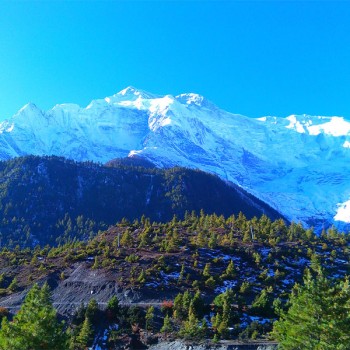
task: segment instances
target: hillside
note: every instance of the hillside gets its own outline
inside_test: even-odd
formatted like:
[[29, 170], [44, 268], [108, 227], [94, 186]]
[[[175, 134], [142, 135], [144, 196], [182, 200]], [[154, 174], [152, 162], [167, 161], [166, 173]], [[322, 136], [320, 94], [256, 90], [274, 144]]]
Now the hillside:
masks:
[[182, 219], [186, 212], [203, 212], [226, 216], [237, 214], [241, 211], [249, 218], [266, 214], [272, 219], [279, 218], [280, 214], [259, 200], [248, 194], [237, 186], [227, 184], [215, 176], [196, 170], [181, 168], [157, 169], [144, 162], [143, 167], [139, 166], [140, 162], [134, 161], [115, 160], [106, 166], [89, 162], [80, 163], [56, 157], [41, 157], [29, 156], [0, 162], [0, 238], [2, 246], [30, 246], [63, 243], [73, 239], [86, 239], [95, 235], [100, 229], [104, 229], [124, 218], [131, 220], [139, 219], [144, 215], [155, 221], [162, 222], [169, 220], [175, 215]]
[[[47, 280], [53, 291], [53, 304], [75, 330], [81, 321], [82, 305], [97, 302], [95, 308], [100, 308], [99, 321], [95, 326], [95, 334], [105, 334], [104, 342], [108, 342], [111, 348], [124, 339], [125, 334], [131, 334], [131, 324], [137, 323], [141, 329], [145, 329], [145, 311], [152, 305], [156, 310], [151, 333], [164, 337], [160, 330], [167, 312], [172, 316], [173, 335], [181, 336], [181, 329], [185, 328], [188, 308], [179, 309], [179, 300], [187, 298], [197, 300], [195, 306], [197, 320], [204, 316], [213, 326], [213, 316], [222, 312], [224, 298], [230, 298], [229, 323], [223, 328], [210, 326], [201, 335], [201, 339], [217, 334], [222, 339], [265, 339], [272, 328], [272, 324], [278, 317], [278, 310], [287, 308], [286, 302], [295, 282], [301, 282], [306, 267], [316, 276], [321, 267], [330, 278], [340, 279], [349, 273], [349, 237], [332, 230], [319, 236], [297, 224], [286, 225], [283, 220], [271, 221], [265, 216], [248, 220], [243, 215], [233, 216], [227, 218], [203, 214], [199, 216], [189, 215], [181, 221], [175, 219], [163, 224], [151, 222], [147, 219], [132, 223], [124, 221], [86, 242], [77, 242], [54, 248], [50, 247], [9, 251], [4, 248], [0, 253], [1, 298], [0, 305], [12, 312], [18, 309], [28, 289], [35, 282], [43, 283]], [[119, 299], [118, 319], [123, 331], [116, 332], [110, 327], [113, 317], [105, 311], [113, 295]], [[188, 339], [197, 337], [187, 334]]]

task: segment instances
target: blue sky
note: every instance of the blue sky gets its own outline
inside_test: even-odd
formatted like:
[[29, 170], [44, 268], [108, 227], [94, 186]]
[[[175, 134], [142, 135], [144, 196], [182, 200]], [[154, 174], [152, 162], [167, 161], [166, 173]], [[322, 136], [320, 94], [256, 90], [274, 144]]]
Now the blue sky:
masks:
[[93, 99], [109, 96], [130, 85], [154, 93], [175, 95], [184, 92], [196, 92], [202, 94], [222, 108], [232, 112], [255, 117], [266, 115], [286, 116], [292, 114], [340, 115], [350, 118], [350, 2], [282, 1], [93, 1], [0, 1], [0, 120], [11, 116], [28, 101], [47, 111], [57, 103], [71, 102], [85, 106]]

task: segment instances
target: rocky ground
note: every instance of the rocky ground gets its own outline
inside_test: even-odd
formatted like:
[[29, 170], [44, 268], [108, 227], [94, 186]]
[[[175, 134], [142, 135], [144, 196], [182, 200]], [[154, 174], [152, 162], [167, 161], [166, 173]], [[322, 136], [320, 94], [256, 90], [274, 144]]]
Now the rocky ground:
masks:
[[239, 343], [230, 341], [222, 342], [215, 344], [210, 342], [196, 343], [189, 343], [179, 340], [169, 342], [161, 342], [148, 348], [150, 350], [276, 350], [277, 348], [276, 343]]

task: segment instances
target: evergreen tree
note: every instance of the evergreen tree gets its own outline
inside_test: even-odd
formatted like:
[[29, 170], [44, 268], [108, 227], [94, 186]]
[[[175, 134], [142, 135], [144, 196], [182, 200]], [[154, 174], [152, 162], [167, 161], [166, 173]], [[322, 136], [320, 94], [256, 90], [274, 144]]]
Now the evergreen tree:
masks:
[[17, 279], [15, 276], [14, 278], [11, 282], [8, 288], [11, 292], [15, 292], [18, 288], [18, 284]]
[[203, 300], [201, 296], [199, 291], [197, 291], [191, 302], [190, 307], [194, 308], [193, 309], [193, 311], [198, 319], [199, 319], [202, 317], [203, 317], [205, 310], [205, 305]]
[[160, 331], [163, 333], [169, 333], [173, 331], [172, 323], [171, 322], [171, 318], [167, 314], [164, 318], [163, 325]]
[[234, 264], [232, 260], [231, 259], [224, 273], [221, 277], [221, 278], [226, 279], [233, 279], [236, 275]]
[[308, 269], [304, 276], [304, 285], [295, 285], [291, 294], [289, 304], [289, 309], [285, 312], [281, 311], [280, 320], [275, 322], [272, 335], [279, 341], [279, 348], [287, 350], [291, 349], [298, 350], [320, 349], [325, 350], [341, 350], [350, 349], [350, 315], [349, 311], [350, 307], [350, 288], [348, 279], [342, 282], [336, 283], [326, 278], [320, 269], [317, 276], [314, 279]]
[[51, 295], [47, 283], [41, 289], [36, 283], [28, 293], [24, 301], [18, 314], [13, 317], [13, 322], [9, 323], [6, 318], [3, 319], [0, 334], [0, 349], [5, 350], [39, 350], [43, 349], [60, 350], [67, 348], [68, 335], [63, 331], [63, 324], [59, 322], [56, 317], [56, 311], [53, 307], [51, 301]]
[[108, 302], [106, 312], [107, 310], [107, 315], [109, 315], [110, 320], [114, 320], [115, 321], [117, 319], [120, 312], [120, 307], [118, 298], [114, 295], [115, 296], [112, 296]]
[[189, 310], [188, 316], [187, 320], [182, 323], [179, 333], [179, 335], [187, 339], [194, 339], [202, 337], [201, 326], [199, 325], [199, 321], [194, 312], [192, 306]]
[[142, 269], [137, 279], [137, 280], [140, 284], [144, 284], [146, 281], [147, 276], [146, 275], [145, 271]]
[[85, 316], [85, 317], [89, 319], [89, 320], [92, 324], [96, 324], [98, 316], [98, 313], [99, 309], [97, 301], [93, 298], [89, 301], [89, 302], [86, 309]]
[[208, 278], [211, 277], [211, 273], [210, 268], [211, 270], [211, 265], [210, 263], [206, 263], [206, 264], [203, 270], [203, 273], [202, 273], [204, 277]]
[[123, 234], [120, 241], [121, 246], [126, 247], [131, 247], [133, 243], [133, 239], [130, 231], [129, 228], [123, 233]]
[[146, 325], [146, 330], [151, 330], [153, 329], [154, 311], [154, 307], [152, 306], [150, 306], [147, 310], [145, 317]]
[[90, 317], [85, 317], [82, 327], [76, 339], [74, 349], [79, 349], [83, 350], [86, 349], [93, 339], [93, 330], [91, 322], [89, 318]]
[[253, 302], [251, 310], [254, 314], [265, 316], [272, 316], [273, 308], [272, 309], [273, 300], [272, 287], [268, 287], [268, 288], [263, 289]]

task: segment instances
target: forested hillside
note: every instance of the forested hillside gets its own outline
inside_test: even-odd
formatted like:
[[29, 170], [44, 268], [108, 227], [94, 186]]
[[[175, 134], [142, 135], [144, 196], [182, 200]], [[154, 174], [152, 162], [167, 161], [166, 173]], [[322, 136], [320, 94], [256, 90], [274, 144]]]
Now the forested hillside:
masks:
[[124, 218], [132, 220], [145, 215], [155, 221], [164, 222], [176, 215], [180, 218], [184, 216], [185, 212], [195, 210], [198, 214], [202, 208], [206, 213], [213, 213], [225, 215], [237, 214], [241, 211], [249, 218], [265, 214], [274, 219], [281, 216], [267, 205], [235, 186], [228, 185], [217, 177], [203, 172], [183, 168], [157, 169], [148, 163], [134, 161], [116, 160], [105, 166], [89, 162], [80, 163], [56, 157], [39, 157], [29, 156], [0, 163], [0, 245], [14, 247], [18, 244], [22, 247], [39, 245], [64, 243], [72, 239], [86, 239]]
[[[27, 290], [36, 282], [41, 284], [47, 281], [53, 290], [53, 304], [61, 314], [66, 316], [73, 349], [80, 349], [92, 342], [94, 337], [101, 333], [108, 349], [117, 349], [131, 337], [145, 343], [151, 334], [155, 340], [170, 336], [188, 339], [265, 339], [274, 338], [284, 344], [284, 349], [295, 349], [296, 340], [305, 346], [296, 349], [314, 349], [317, 344], [324, 344], [323, 349], [343, 349], [333, 345], [350, 344], [348, 333], [349, 322], [348, 311], [350, 290], [348, 281], [345, 277], [349, 272], [349, 236], [331, 229], [317, 237], [312, 230], [295, 223], [288, 225], [282, 220], [272, 221], [265, 216], [248, 220], [243, 214], [227, 217], [202, 214], [187, 214], [183, 220], [174, 219], [162, 224], [144, 218], [130, 222], [125, 220], [85, 242], [72, 242], [57, 247], [3, 249], [0, 253], [0, 283], [2, 314], [16, 310]], [[333, 336], [331, 328], [338, 330]], [[113, 328], [116, 322], [120, 328]]]

